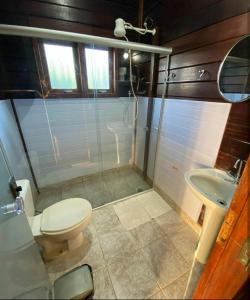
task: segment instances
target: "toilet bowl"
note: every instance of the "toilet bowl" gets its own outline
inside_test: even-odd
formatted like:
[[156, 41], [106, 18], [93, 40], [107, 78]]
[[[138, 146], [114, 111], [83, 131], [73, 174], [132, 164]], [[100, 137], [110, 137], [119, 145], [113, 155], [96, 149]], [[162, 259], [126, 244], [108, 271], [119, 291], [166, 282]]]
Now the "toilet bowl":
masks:
[[29, 180], [17, 180], [17, 185], [22, 187], [22, 191], [20, 193], [24, 201], [24, 209], [30, 225], [34, 238], [43, 248], [43, 258], [47, 261], [54, 259], [66, 252], [77, 248], [81, 246], [83, 242], [83, 231], [91, 221], [92, 209], [91, 205], [87, 200], [80, 198], [70, 198], [56, 203], [47, 208], [40, 214], [35, 216], [34, 204]]

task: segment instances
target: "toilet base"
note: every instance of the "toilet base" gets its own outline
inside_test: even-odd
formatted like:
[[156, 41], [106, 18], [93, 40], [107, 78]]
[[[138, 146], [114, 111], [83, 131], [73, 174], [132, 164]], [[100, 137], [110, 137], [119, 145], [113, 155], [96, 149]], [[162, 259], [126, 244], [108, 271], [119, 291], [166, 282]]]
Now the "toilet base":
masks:
[[83, 234], [81, 231], [78, 235], [71, 239], [70, 238], [67, 242], [69, 251], [70, 250], [73, 250], [79, 247], [83, 244], [84, 238], [83, 239]]
[[36, 238], [36, 240], [42, 247], [43, 248], [42, 255], [44, 261], [47, 262], [51, 261], [63, 255], [68, 252], [73, 250], [79, 247], [83, 244], [84, 240], [83, 234], [81, 231], [79, 234], [72, 238], [68, 240], [62, 241], [55, 241], [54, 239], [50, 239], [49, 237], [44, 236]]

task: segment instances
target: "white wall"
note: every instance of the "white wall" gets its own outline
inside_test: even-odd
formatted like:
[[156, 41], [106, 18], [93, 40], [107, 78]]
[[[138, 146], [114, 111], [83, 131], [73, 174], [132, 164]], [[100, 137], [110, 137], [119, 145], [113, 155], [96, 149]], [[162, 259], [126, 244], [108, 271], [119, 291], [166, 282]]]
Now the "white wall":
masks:
[[5, 150], [10, 167], [16, 179], [16, 180], [21, 179], [29, 179], [33, 186], [33, 182], [30, 170], [25, 154], [24, 150], [19, 133], [16, 123], [11, 105], [9, 100], [0, 100], [0, 139], [2, 142], [4, 149]]
[[86, 175], [121, 166], [128, 165], [131, 161], [132, 150], [133, 120], [132, 115], [134, 111], [134, 101], [127, 98], [115, 98], [81, 99], [50, 99], [44, 100], [38, 99], [16, 100], [15, 103], [18, 115], [39, 187], [43, 187], [51, 184], [56, 183], [80, 176]]
[[184, 173], [188, 170], [196, 168], [210, 167], [214, 167], [221, 142], [226, 124], [231, 105], [227, 103], [218, 103], [173, 99], [168, 99], [164, 101], [164, 108], [162, 125], [160, 129], [160, 135], [156, 161], [154, 184], [160, 188], [174, 200], [178, 206], [188, 214], [193, 220], [197, 221], [201, 207], [200, 201], [191, 193], [186, 184], [184, 178]]

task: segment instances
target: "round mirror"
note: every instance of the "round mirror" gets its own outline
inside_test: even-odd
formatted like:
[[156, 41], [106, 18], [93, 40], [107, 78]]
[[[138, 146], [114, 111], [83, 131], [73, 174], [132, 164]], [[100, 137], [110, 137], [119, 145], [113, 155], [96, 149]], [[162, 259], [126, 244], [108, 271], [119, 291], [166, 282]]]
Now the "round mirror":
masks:
[[241, 102], [250, 99], [250, 82], [249, 78], [250, 68], [250, 36], [245, 36], [235, 44], [227, 54], [220, 66], [218, 74], [218, 78], [217, 82], [220, 93], [225, 100], [233, 103], [237, 102]]

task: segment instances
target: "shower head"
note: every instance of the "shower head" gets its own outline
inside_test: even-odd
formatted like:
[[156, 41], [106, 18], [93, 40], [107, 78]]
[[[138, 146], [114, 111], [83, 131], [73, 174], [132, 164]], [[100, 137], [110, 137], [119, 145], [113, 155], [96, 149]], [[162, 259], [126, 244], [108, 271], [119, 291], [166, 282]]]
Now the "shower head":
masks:
[[124, 37], [126, 35], [125, 22], [123, 19], [119, 18], [115, 20], [115, 24], [114, 35], [117, 37]]
[[145, 28], [141, 28], [135, 27], [131, 24], [124, 21], [123, 19], [119, 18], [115, 20], [115, 24], [114, 35], [117, 37], [125, 37], [126, 35], [126, 29], [133, 30], [143, 35], [147, 33], [152, 33], [150, 34], [155, 35], [156, 31], [156, 29], [150, 30], [147, 28], [147, 24], [145, 21], [144, 24]]

